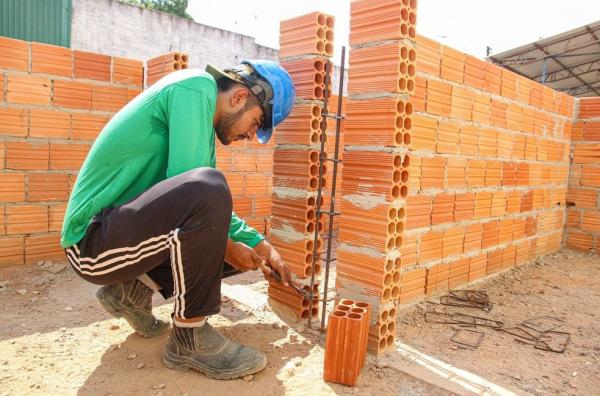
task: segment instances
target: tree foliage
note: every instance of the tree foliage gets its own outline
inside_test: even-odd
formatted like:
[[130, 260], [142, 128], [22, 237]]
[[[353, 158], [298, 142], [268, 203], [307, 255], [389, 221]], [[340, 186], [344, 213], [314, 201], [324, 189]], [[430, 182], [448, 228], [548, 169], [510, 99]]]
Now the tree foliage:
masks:
[[145, 8], [164, 12], [169, 13], [183, 17], [189, 19], [194, 19], [186, 11], [188, 4], [189, 0], [120, 0], [123, 2]]

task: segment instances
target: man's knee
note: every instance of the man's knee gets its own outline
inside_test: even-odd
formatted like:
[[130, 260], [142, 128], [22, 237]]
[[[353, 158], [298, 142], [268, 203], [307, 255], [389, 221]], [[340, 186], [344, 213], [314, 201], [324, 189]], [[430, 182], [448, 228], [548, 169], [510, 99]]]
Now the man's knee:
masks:
[[230, 189], [224, 176], [220, 171], [213, 168], [196, 168], [185, 173], [186, 181], [185, 180], [186, 192], [199, 201], [204, 203], [208, 202], [216, 210], [222, 210], [227, 213], [232, 212], [232, 199]]

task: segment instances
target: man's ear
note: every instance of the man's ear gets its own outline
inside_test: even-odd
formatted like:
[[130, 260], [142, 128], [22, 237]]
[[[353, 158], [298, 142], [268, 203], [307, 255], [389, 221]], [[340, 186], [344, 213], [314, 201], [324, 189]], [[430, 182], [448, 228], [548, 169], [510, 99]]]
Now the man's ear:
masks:
[[247, 100], [249, 92], [247, 88], [243, 87], [239, 87], [241, 88], [235, 90], [231, 96], [230, 101], [231, 106], [235, 108], [236, 107], [240, 107], [244, 105], [246, 100]]

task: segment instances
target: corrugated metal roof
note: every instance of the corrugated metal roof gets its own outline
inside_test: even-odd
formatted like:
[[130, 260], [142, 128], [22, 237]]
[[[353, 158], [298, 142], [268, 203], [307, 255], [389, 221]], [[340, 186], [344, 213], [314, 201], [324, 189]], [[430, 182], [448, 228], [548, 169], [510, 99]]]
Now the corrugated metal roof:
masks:
[[62, 46], [70, 48], [71, 28], [72, 0], [0, 0], [0, 35], [28, 41], [34, 41]]
[[600, 96], [600, 20], [593, 23], [510, 50], [486, 58], [491, 62], [546, 85], [554, 89], [576, 97], [593, 96]]

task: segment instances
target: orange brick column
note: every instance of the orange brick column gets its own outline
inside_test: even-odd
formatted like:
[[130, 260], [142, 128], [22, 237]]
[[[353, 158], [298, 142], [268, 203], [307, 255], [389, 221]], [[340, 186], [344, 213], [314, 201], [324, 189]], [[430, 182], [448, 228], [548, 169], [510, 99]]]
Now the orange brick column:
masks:
[[600, 97], [578, 99], [578, 112], [573, 129], [569, 188], [567, 198], [567, 217], [565, 238], [566, 246], [570, 248], [585, 251], [590, 251], [600, 254]]
[[143, 76], [143, 63], [139, 61], [80, 51], [55, 46], [0, 37], [0, 118], [0, 252], [0, 266], [36, 263], [41, 260], [66, 260], [60, 244], [60, 232], [67, 202], [79, 169], [94, 139], [111, 116], [141, 91]]
[[161, 78], [170, 73], [177, 70], [188, 69], [188, 54], [179, 52], [171, 52], [166, 54], [155, 57], [146, 61], [146, 87], [150, 86]]
[[336, 285], [339, 297], [368, 302], [373, 306], [369, 334], [369, 351], [379, 354], [393, 347], [396, 333], [396, 305], [403, 296], [411, 295], [420, 288], [424, 292], [425, 275], [423, 270], [408, 271], [401, 250], [405, 243], [404, 234], [406, 217], [405, 202], [408, 190], [410, 160], [408, 153], [411, 137], [413, 107], [410, 97], [415, 91], [415, 70], [416, 54], [415, 45], [416, 1], [359, 0], [351, 3], [350, 47], [347, 116], [345, 122], [344, 151], [344, 166], [342, 175], [341, 208]]
[[[313, 291], [318, 293], [318, 277], [321, 266], [319, 259], [313, 267], [314, 239], [314, 229], [323, 230], [322, 216], [316, 214], [319, 167], [320, 163], [319, 154], [321, 139], [325, 139], [326, 122], [321, 115], [325, 90], [331, 91], [331, 83], [326, 87], [325, 75], [333, 49], [333, 30], [334, 18], [319, 12], [309, 14], [280, 22], [280, 60], [283, 67], [290, 73], [296, 89], [297, 101], [289, 117], [278, 127], [275, 135], [275, 148], [273, 158], [273, 188], [270, 239], [306, 290], [310, 290], [310, 277], [313, 272], [317, 276]], [[313, 301], [313, 311], [309, 313], [309, 301], [298, 296], [293, 290], [284, 288], [271, 280], [269, 287], [269, 298], [289, 307], [296, 319], [303, 320], [318, 315], [317, 299]], [[326, 186], [326, 164], [321, 185]], [[319, 237], [317, 249], [320, 250], [322, 242]]]

